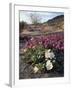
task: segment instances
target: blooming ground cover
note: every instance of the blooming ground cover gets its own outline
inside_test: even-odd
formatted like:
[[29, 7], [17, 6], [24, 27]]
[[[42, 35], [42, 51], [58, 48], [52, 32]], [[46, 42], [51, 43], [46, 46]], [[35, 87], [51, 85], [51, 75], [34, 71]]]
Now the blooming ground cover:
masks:
[[64, 74], [64, 33], [62, 32], [57, 32], [59, 33], [55, 33], [46, 35], [42, 35], [36, 36], [38, 35], [34, 36], [30, 35], [30, 36], [25, 35], [23, 38], [20, 38], [20, 49], [23, 49], [23, 51], [20, 55], [21, 59], [23, 62], [24, 63], [28, 64], [28, 65], [32, 66], [32, 68], [33, 72], [31, 73], [38, 74], [36, 73], [42, 74], [47, 73], [47, 74], [51, 73], [55, 73], [63, 76]]

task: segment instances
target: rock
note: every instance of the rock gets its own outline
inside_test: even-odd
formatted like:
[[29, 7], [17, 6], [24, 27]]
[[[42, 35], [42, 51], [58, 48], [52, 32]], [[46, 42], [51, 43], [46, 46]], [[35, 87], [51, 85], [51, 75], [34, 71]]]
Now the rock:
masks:
[[19, 79], [21, 79], [30, 78], [32, 73], [33, 73], [33, 67], [30, 65], [23, 62], [20, 62], [19, 67]]

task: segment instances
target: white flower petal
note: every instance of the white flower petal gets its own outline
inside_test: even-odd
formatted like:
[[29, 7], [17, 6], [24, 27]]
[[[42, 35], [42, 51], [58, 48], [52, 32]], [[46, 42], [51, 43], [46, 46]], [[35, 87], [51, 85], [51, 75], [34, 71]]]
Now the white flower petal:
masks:
[[39, 68], [35, 66], [34, 69], [34, 73], [37, 73], [39, 69], [37, 69]]
[[47, 70], [51, 70], [53, 67], [53, 65], [51, 61], [49, 59], [46, 63], [46, 68]]
[[55, 60], [51, 61], [54, 63], [55, 63]]
[[55, 54], [50, 50], [52, 49], [47, 49], [49, 50], [45, 50], [45, 58], [50, 58], [51, 59], [55, 57]]
[[27, 48], [25, 48], [24, 51], [25, 53], [27, 50]]

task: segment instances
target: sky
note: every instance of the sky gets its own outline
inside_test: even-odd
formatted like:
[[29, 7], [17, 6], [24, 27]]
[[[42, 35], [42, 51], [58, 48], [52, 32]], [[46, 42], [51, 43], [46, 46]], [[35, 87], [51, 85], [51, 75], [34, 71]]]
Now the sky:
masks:
[[30, 17], [31, 14], [35, 14], [39, 16], [41, 20], [41, 22], [45, 22], [55, 17], [60, 15], [64, 15], [64, 13], [62, 12], [41, 12], [29, 11], [20, 11], [19, 13], [19, 17], [20, 19], [18, 20], [26, 22], [29, 24], [32, 24]]

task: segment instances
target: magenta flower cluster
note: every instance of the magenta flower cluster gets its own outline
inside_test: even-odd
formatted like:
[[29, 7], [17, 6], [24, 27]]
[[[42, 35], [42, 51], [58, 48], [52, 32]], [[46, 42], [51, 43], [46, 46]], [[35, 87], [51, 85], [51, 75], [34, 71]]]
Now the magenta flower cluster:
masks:
[[55, 33], [46, 35], [42, 35], [36, 36], [38, 35], [34, 36], [26, 36], [28, 37], [28, 41], [27, 39], [25, 43], [25, 48], [34, 48], [38, 45], [43, 45], [45, 49], [46, 48], [50, 48], [49, 47], [57, 49], [64, 50], [64, 33], [62, 32], [57, 32], [59, 33]]

